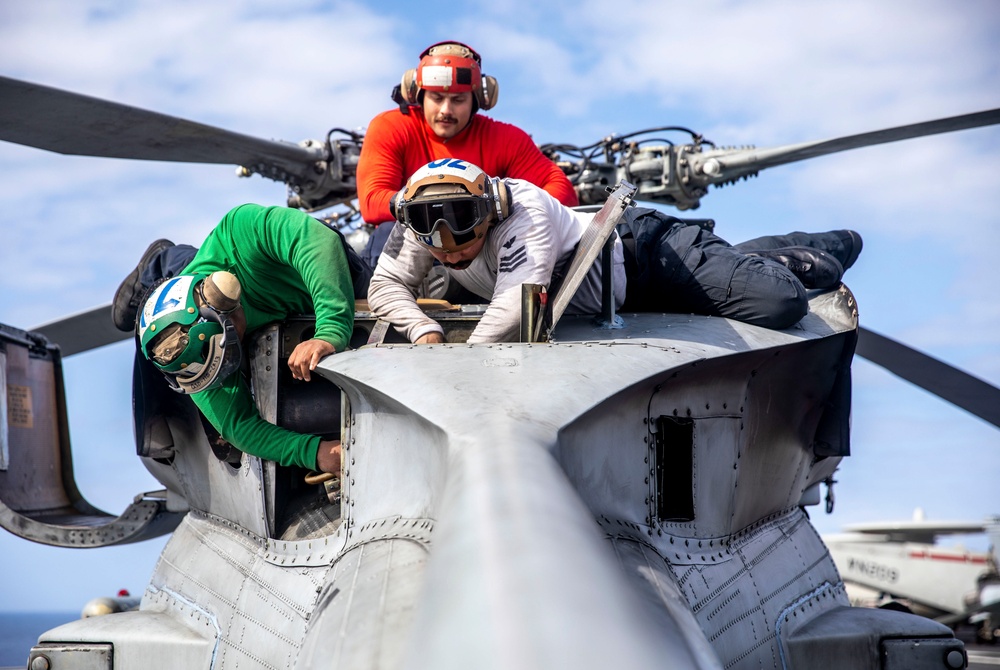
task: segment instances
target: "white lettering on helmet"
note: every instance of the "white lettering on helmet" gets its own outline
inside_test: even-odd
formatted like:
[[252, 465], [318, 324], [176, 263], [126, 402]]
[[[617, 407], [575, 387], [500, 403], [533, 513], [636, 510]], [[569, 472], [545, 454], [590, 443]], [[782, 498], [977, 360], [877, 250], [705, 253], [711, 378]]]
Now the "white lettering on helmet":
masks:
[[430, 162], [417, 170], [408, 181], [408, 187], [429, 176], [436, 175], [445, 175], [460, 178], [464, 181], [473, 182], [482, 174], [482, 170], [460, 159], [452, 158], [446, 158]]

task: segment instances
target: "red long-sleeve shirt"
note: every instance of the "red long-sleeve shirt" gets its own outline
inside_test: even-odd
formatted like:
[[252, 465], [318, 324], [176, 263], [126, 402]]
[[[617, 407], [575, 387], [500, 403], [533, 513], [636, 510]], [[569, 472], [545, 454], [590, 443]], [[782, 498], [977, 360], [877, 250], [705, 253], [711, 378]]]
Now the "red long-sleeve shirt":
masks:
[[517, 127], [474, 113], [467, 128], [451, 139], [443, 140], [437, 137], [424, 118], [421, 107], [413, 107], [408, 115], [394, 109], [379, 114], [371, 122], [365, 134], [357, 170], [357, 188], [361, 213], [366, 222], [374, 224], [393, 220], [388, 205], [390, 200], [404, 185], [411, 174], [430, 161], [443, 158], [459, 158], [479, 166], [490, 176], [523, 179], [541, 187], [566, 206], [578, 206], [578, 198], [571, 184], [559, 167], [543, 154], [525, 132]]

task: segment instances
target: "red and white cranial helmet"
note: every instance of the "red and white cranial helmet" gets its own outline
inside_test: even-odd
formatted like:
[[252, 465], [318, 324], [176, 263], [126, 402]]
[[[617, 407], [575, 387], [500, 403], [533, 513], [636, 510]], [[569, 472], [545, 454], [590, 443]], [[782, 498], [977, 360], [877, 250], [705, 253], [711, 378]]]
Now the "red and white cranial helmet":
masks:
[[422, 54], [418, 67], [405, 72], [401, 80], [400, 91], [405, 101], [411, 104], [420, 104], [420, 93], [427, 90], [445, 93], [458, 93], [471, 92], [479, 109], [488, 110], [495, 106], [498, 92], [498, 85], [495, 78], [483, 75], [481, 69], [481, 57], [470, 46], [454, 41], [445, 41], [428, 47]]

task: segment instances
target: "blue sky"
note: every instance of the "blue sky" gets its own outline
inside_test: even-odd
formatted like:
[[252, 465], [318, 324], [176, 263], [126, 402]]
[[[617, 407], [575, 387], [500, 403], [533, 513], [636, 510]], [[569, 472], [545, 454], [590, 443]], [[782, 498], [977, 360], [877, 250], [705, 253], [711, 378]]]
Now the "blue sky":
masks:
[[[297, 141], [322, 137], [332, 127], [362, 128], [374, 114], [390, 107], [388, 92], [425, 46], [444, 39], [465, 40], [484, 55], [484, 71], [500, 80], [499, 104], [489, 115], [521, 126], [539, 142], [589, 144], [607, 135], [671, 124], [692, 128], [718, 144], [770, 146], [813, 140], [1000, 107], [1000, 6], [994, 0], [677, 2], [647, 0], [479, 3], [357, 2], [237, 3], [0, 1], [0, 74], [85, 93], [261, 137]], [[1000, 238], [1000, 129], [989, 128], [869, 148], [769, 170], [749, 182], [710, 192], [695, 216], [716, 218], [718, 233], [733, 242], [780, 231], [854, 228], [863, 234], [866, 248], [845, 279], [858, 298], [862, 324], [1000, 385], [1000, 305], [996, 267]], [[196, 245], [229, 208], [244, 201], [284, 204], [284, 186], [258, 178], [236, 179], [233, 167], [67, 157], [0, 142], [0, 322], [28, 328], [107, 302], [148, 244], [159, 236]], [[828, 534], [852, 522], [907, 519], [918, 506], [932, 519], [977, 520], [1000, 512], [1000, 431], [859, 359], [854, 367], [853, 449], [838, 474], [836, 511], [811, 513], [818, 530]], [[130, 413], [131, 344], [121, 343], [65, 361], [76, 480], [86, 499], [106, 510], [119, 513], [137, 493], [160, 488], [134, 455]], [[102, 550], [62, 550], [36, 545], [0, 532], [0, 610], [78, 610], [88, 599], [124, 588], [141, 595], [164, 540]]]

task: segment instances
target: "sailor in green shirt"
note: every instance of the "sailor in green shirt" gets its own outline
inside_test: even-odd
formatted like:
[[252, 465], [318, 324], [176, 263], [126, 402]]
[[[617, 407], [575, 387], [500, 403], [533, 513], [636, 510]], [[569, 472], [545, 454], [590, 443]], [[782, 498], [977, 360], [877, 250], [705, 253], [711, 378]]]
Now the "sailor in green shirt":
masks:
[[231, 210], [213, 230], [183, 272], [158, 284], [143, 305], [137, 324], [142, 354], [157, 366], [176, 390], [190, 394], [196, 405], [226, 441], [246, 453], [288, 465], [329, 472], [340, 472], [340, 442], [323, 440], [318, 436], [298, 433], [270, 424], [259, 415], [245, 378], [238, 372], [243, 334], [295, 314], [314, 313], [316, 318], [314, 338], [297, 345], [288, 361], [294, 377], [308, 382], [321, 357], [346, 350], [354, 326], [354, 289], [341, 236], [307, 214], [294, 209], [246, 204]]

